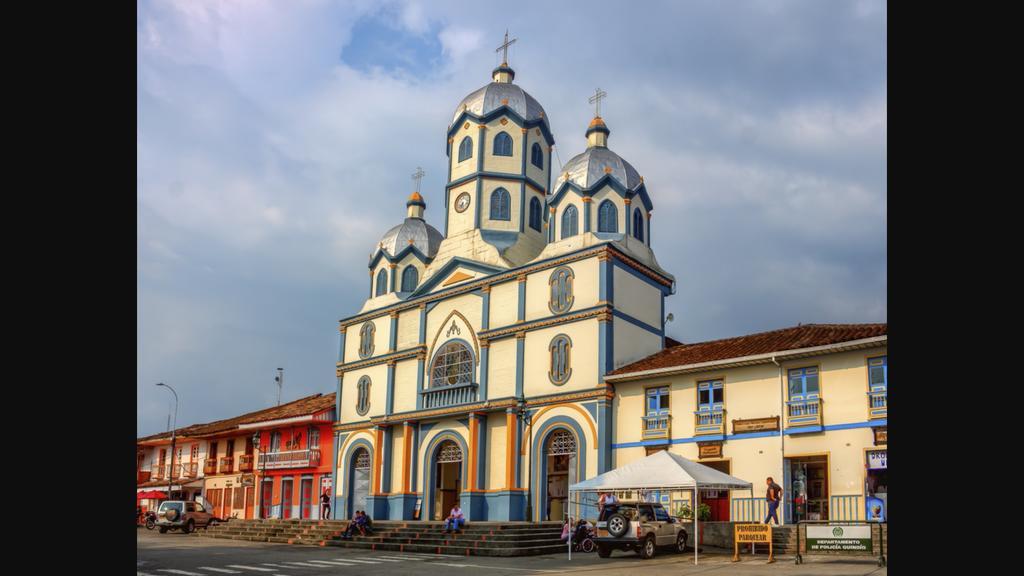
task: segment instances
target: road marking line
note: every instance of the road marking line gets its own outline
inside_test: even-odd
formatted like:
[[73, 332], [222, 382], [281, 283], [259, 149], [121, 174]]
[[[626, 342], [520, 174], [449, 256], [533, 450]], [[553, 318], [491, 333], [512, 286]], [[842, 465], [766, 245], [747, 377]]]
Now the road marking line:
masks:
[[304, 562], [286, 561], [285, 564], [301, 566], [308, 567], [313, 567], [322, 568], [326, 566], [321, 566], [316, 564], [312, 564]]
[[389, 556], [375, 556], [375, 558], [380, 559], [386, 559], [407, 560], [422, 560], [424, 557], [400, 556], [391, 555]]
[[224, 573], [235, 574], [242, 573], [239, 571], [213, 567], [196, 567], [199, 569], [212, 571]]
[[274, 572], [274, 570], [267, 568], [263, 568], [251, 566], [241, 565], [226, 565], [226, 567], [231, 568], [237, 568], [245, 570], [257, 571], [264, 572]]
[[290, 567], [282, 565], [280, 564], [268, 563], [264, 563], [261, 565], [268, 566], [279, 568], [288, 568]]
[[327, 564], [337, 566], [350, 566], [354, 565], [345, 562], [328, 560], [309, 560], [309, 562], [321, 564]]
[[366, 560], [350, 558], [345, 558], [344, 560], [349, 562], [353, 562], [371, 564], [377, 564], [380, 562], [376, 561]]
[[404, 561], [401, 559], [390, 559], [383, 557], [377, 556], [373, 556], [374, 560], [378, 561], [393, 562], [399, 562]]
[[440, 562], [436, 562], [432, 563], [434, 564], [453, 567], [466, 567], [469, 565], [463, 564], [448, 563]]
[[536, 572], [547, 573], [562, 573], [562, 570], [547, 570], [532, 568], [525, 568], [501, 566], [480, 565], [470, 564], [445, 564], [437, 562], [433, 564], [441, 564], [451, 566], [458, 566], [490, 569], [505, 570], [516, 570]]
[[137, 571], [137, 576], [154, 576], [148, 573], [142, 572], [141, 572]]
[[201, 573], [191, 572], [183, 570], [175, 569], [158, 569], [158, 571], [184, 575], [185, 576], [203, 576]]

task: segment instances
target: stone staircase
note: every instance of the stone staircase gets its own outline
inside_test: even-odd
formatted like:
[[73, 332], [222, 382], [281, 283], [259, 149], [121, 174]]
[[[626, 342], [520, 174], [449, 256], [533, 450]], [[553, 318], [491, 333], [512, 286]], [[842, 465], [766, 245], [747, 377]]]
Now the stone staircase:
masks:
[[365, 537], [357, 536], [350, 540], [340, 538], [349, 522], [338, 520], [236, 520], [193, 533], [200, 536], [275, 543], [341, 547], [358, 549], [468, 556], [523, 556], [565, 552], [565, 545], [560, 541], [561, 524], [557, 522], [532, 523], [522, 522], [470, 522], [460, 534], [442, 534], [443, 522], [387, 521], [374, 521], [374, 534]]

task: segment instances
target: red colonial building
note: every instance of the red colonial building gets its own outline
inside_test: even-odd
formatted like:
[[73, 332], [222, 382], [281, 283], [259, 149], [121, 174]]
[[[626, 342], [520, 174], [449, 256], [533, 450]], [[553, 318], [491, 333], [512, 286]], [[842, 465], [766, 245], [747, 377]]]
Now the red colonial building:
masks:
[[253, 471], [259, 479], [259, 517], [320, 519], [320, 495], [325, 492], [332, 493], [332, 456], [333, 452], [332, 427], [335, 420], [335, 393], [327, 395], [318, 394], [282, 406], [264, 419], [252, 419], [238, 426], [238, 432], [249, 432], [258, 447]]

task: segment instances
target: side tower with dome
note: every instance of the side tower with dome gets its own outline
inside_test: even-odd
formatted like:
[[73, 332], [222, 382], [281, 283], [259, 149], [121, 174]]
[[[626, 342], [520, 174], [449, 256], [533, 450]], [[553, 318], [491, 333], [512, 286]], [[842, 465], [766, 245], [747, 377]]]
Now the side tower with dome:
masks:
[[514, 73], [504, 58], [489, 84], [467, 96], [457, 108], [448, 127], [448, 181], [443, 194], [446, 214], [443, 234], [424, 221], [425, 200], [417, 190], [408, 198], [406, 220], [386, 233], [375, 247], [369, 263], [371, 293], [359, 312], [340, 320], [334, 490], [336, 515], [343, 518], [365, 509], [373, 519], [441, 520], [457, 499], [471, 521], [561, 520], [567, 511], [580, 515], [579, 505], [567, 501], [567, 486], [612, 469], [616, 464], [614, 411], [641, 398], [620, 396], [604, 375], [664, 348], [664, 298], [674, 293], [675, 279], [655, 262], [649, 233], [652, 203], [638, 170], [608, 148], [609, 129], [598, 114], [586, 132], [588, 147], [559, 170], [551, 167], [553, 139], [545, 112], [533, 98], [512, 82]]

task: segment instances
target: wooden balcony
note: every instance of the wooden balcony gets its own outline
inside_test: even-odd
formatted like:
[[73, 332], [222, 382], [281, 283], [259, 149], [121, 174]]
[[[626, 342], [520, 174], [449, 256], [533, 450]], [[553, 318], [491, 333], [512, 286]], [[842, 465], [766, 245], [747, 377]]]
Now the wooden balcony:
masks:
[[185, 477], [190, 478], [196, 478], [198, 470], [198, 462], [189, 462], [182, 465]]
[[234, 460], [233, 457], [224, 457], [220, 459], [219, 474], [230, 474], [234, 473], [234, 468], [233, 464]]
[[877, 391], [868, 392], [869, 406], [869, 420], [887, 419], [887, 390], [875, 390]]
[[477, 389], [478, 385], [474, 383], [435, 387], [421, 391], [423, 409], [437, 408], [472, 403], [477, 401]]
[[669, 439], [671, 436], [671, 414], [642, 416], [642, 440], [659, 439]]
[[151, 471], [137, 470], [137, 483], [141, 484], [150, 481], [152, 472]]
[[694, 412], [695, 416], [695, 436], [716, 435], [725, 435], [725, 426], [724, 409], [703, 410]]
[[316, 467], [320, 465], [320, 449], [309, 449], [307, 450], [299, 450], [279, 452], [260, 453], [258, 465], [261, 470], [266, 469], [297, 468]]
[[174, 481], [182, 477], [182, 466], [180, 462], [176, 462], [171, 470], [171, 477]]
[[254, 463], [254, 456], [250, 454], [239, 456], [239, 467], [238, 465], [239, 472], [252, 472]]
[[169, 466], [165, 465], [163, 466], [156, 466], [152, 467], [150, 480], [162, 480], [167, 479], [168, 470]]
[[822, 427], [822, 399], [811, 399], [809, 400], [793, 400], [787, 402], [787, 428]]
[[217, 472], [217, 464], [215, 459], [208, 458], [204, 463], [204, 475], [215, 475]]

